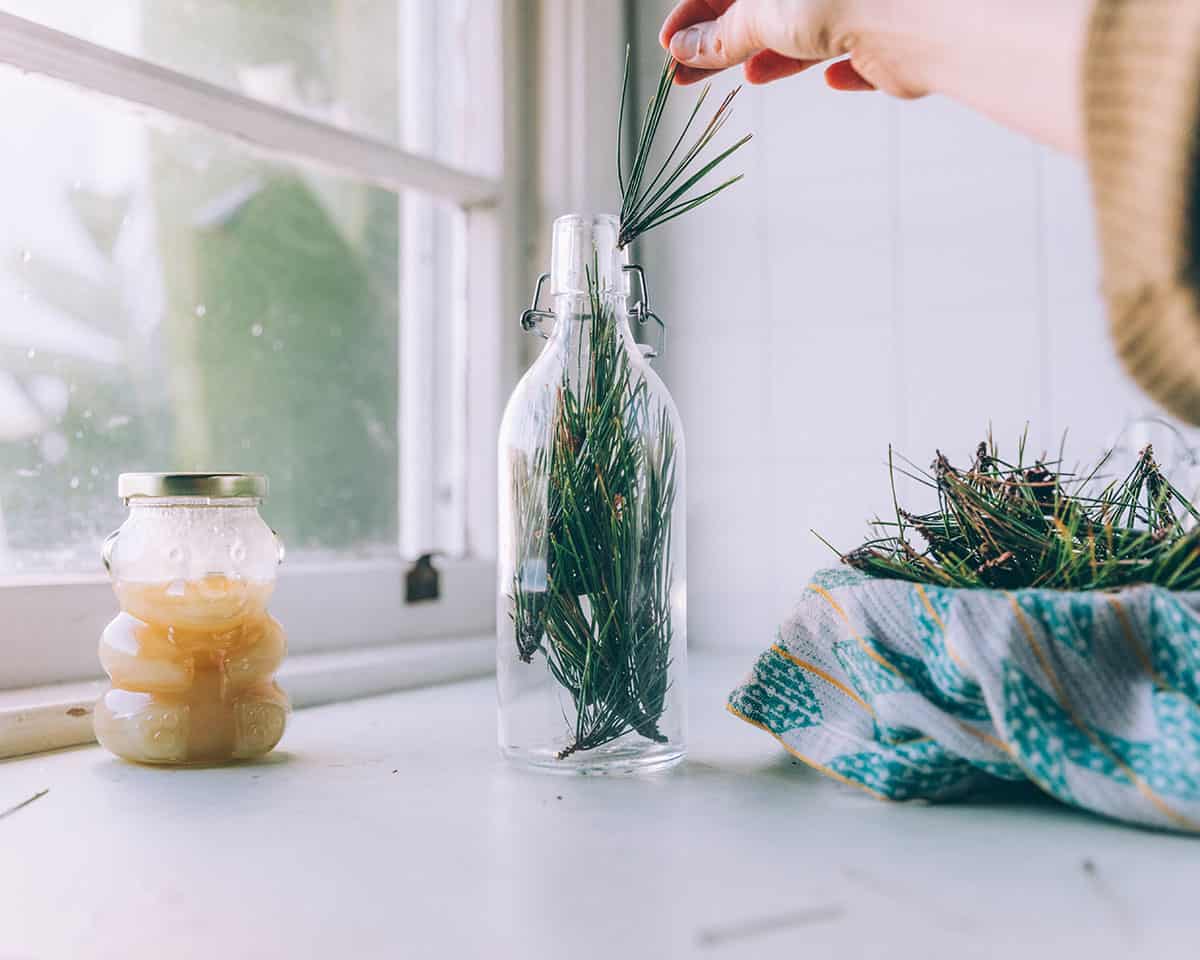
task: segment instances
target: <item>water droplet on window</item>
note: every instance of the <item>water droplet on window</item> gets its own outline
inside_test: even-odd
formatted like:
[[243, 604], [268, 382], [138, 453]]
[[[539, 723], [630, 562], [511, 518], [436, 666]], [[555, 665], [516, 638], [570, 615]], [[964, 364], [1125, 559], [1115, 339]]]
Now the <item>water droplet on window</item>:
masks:
[[100, 470], [98, 465], [93, 465], [90, 469], [91, 476], [95, 477], [99, 476]]
[[263, 333], [264, 327], [259, 323], [255, 323], [250, 327], [250, 332], [253, 337], [260, 337]]
[[246, 553], [245, 545], [238, 539], [230, 547], [229, 551], [231, 559], [236, 563], [239, 563], [245, 559]]
[[202, 304], [197, 304], [194, 311], [196, 316], [201, 318], [206, 317], [207, 309], [205, 304], [201, 303]]
[[27, 263], [31, 261], [32, 257], [32, 252], [28, 249], [23, 249], [21, 255], [21, 259], [23, 263]]
[[83, 433], [80, 429], [75, 432], [75, 439], [79, 440], [83, 439]]
[[69, 447], [68, 439], [56, 431], [51, 431], [42, 437], [40, 446], [42, 459], [49, 464], [55, 464], [60, 462], [66, 457]]
[[93, 415], [93, 411], [89, 408], [88, 408], [83, 411], [82, 415], [83, 419], [90, 419]]
[[283, 348], [283, 342], [280, 340], [275, 340], [272, 344], [272, 350], [275, 352], [280, 352]]
[[23, 302], [29, 302], [31, 298], [30, 292], [28, 290], [24, 290], [21, 294], [21, 298]]
[[173, 563], [179, 563], [183, 558], [183, 551], [181, 547], [177, 545], [170, 547], [167, 555], [169, 560]]
[[74, 476], [69, 480], [69, 485], [71, 489], [78, 489], [80, 483], [80, 479], [78, 476]]
[[165, 592], [167, 596], [176, 597], [181, 597], [185, 595], [186, 589], [184, 581], [178, 579], [171, 582]]
[[106, 429], [110, 430], [126, 426], [131, 422], [131, 417], [124, 415], [118, 415], [110, 418], [106, 423]]
[[29, 348], [26, 353], [27, 359], [32, 360], [36, 357], [37, 352], [35, 348]]
[[39, 476], [39, 472], [36, 470], [25, 468], [18, 468], [15, 472], [18, 477], [25, 478], [35, 478]]
[[52, 420], [59, 420], [66, 412], [69, 404], [69, 396], [68, 387], [65, 381], [58, 377], [50, 375], [36, 375], [31, 377], [27, 385], [29, 392], [38, 405]]

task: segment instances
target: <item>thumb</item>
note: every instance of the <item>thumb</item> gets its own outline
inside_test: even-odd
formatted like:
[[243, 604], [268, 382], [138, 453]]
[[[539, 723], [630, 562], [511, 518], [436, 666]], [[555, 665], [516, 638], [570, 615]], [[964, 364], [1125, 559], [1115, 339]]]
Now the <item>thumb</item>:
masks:
[[742, 0], [731, 4], [724, 14], [715, 20], [695, 24], [674, 34], [670, 41], [670, 54], [681, 64], [702, 69], [719, 70], [744, 62], [763, 48], [754, 20], [754, 4]]

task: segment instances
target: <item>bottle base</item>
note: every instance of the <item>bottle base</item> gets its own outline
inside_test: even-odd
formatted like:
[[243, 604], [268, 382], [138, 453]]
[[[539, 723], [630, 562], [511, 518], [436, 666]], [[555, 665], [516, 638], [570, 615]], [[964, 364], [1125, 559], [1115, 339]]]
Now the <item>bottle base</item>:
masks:
[[560, 759], [555, 748], [532, 749], [501, 745], [501, 752], [510, 764], [537, 772], [563, 775], [628, 776], [661, 772], [672, 768], [686, 758], [686, 747], [675, 744], [652, 744], [648, 746], [627, 744], [613, 744]]

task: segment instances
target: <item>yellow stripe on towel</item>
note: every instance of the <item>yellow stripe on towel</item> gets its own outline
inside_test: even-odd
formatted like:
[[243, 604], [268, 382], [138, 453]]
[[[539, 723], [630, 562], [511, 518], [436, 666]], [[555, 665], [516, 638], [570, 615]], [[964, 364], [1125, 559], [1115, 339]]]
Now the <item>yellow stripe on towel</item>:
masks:
[[835, 780], [860, 789], [879, 800], [893, 802], [892, 799], [859, 782], [850, 779], [800, 753], [779, 735], [764, 724], [746, 715], [738, 710], [731, 704], [727, 704], [726, 708], [731, 714], [749, 724], [762, 730], [772, 736], [791, 755], [813, 769]]
[[925, 608], [941, 632], [944, 647], [951, 660], [965, 676], [970, 676], [970, 671], [950, 643], [944, 622], [933, 606], [923, 584], [916, 584], [915, 589]]
[[[851, 635], [862, 650], [880, 665], [915, 689], [915, 684], [900, 670], [867, 645], [854, 628], [847, 614], [828, 591], [816, 584], [810, 584], [808, 588], [825, 599], [846, 624]], [[998, 750], [1009, 757], [1013, 757], [1013, 751], [1003, 741], [977, 728], [965, 721], [942, 711], [945, 715], [967, 733]]]
[[854, 691], [825, 671], [813, 664], [794, 655], [779, 644], [774, 644], [772, 650], [776, 653], [802, 669], [814, 674], [838, 690], [857, 703], [874, 718], [875, 712], [871, 706]]

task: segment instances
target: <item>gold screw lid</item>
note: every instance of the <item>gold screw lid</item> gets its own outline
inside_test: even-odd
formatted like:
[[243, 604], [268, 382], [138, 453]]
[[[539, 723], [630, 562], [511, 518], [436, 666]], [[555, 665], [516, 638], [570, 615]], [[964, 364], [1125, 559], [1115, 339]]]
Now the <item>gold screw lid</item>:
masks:
[[234, 473], [122, 473], [118, 479], [118, 496], [124, 500], [142, 497], [152, 498], [169, 497], [201, 497], [213, 499], [249, 497], [263, 498], [267, 495], [268, 485], [267, 476], [260, 474]]

